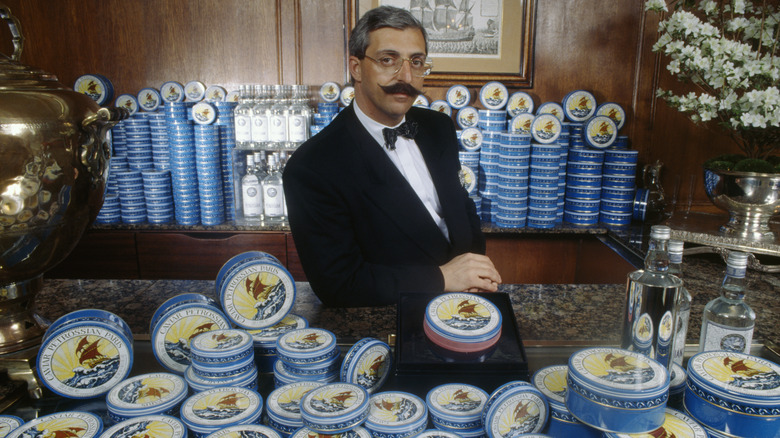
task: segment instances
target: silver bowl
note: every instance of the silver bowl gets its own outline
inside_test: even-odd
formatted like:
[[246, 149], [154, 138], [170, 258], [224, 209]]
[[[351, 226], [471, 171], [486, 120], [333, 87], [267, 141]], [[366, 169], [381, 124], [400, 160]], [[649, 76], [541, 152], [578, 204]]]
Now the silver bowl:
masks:
[[759, 242], [775, 241], [776, 236], [769, 224], [771, 218], [780, 212], [780, 174], [772, 174], [704, 169], [704, 179], [705, 191], [712, 202], [718, 207], [728, 212], [730, 216], [728, 223], [720, 227], [721, 235]]

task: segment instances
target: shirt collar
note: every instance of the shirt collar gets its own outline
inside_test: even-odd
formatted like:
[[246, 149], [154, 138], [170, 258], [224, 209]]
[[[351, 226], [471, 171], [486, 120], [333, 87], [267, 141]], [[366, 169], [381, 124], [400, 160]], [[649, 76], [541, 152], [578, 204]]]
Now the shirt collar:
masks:
[[364, 113], [358, 106], [356, 101], [352, 101], [356, 116], [369, 133], [380, 145], [384, 145], [385, 140], [382, 131], [385, 128], [394, 128], [401, 125], [405, 122], [405, 116], [396, 126], [390, 126], [384, 125], [374, 120]]

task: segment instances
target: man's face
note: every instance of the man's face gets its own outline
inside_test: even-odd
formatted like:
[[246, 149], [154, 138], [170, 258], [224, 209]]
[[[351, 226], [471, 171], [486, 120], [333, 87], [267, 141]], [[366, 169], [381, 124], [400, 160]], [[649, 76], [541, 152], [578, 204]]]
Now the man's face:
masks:
[[396, 73], [385, 69], [368, 57], [375, 59], [382, 59], [383, 55], [387, 55], [410, 59], [415, 57], [426, 56], [425, 43], [422, 33], [417, 29], [409, 28], [402, 30], [390, 28], [381, 28], [370, 33], [370, 42], [366, 50], [366, 58], [361, 60], [353, 56], [349, 58], [350, 72], [355, 83], [355, 99], [361, 110], [374, 120], [388, 126], [393, 126], [399, 123], [413, 104], [417, 96], [403, 92], [388, 93], [380, 87], [402, 83], [408, 84], [419, 90], [422, 88], [423, 78], [415, 76], [408, 61], [403, 62], [400, 70]]

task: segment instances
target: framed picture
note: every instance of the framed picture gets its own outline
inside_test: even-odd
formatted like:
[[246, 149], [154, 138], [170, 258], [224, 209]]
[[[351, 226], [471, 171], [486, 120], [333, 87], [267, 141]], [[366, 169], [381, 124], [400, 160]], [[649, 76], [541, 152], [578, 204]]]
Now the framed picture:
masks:
[[433, 71], [426, 79], [426, 85], [444, 86], [458, 83], [469, 86], [478, 86], [490, 81], [499, 81], [510, 87], [532, 87], [534, 23], [536, 0], [349, 0], [347, 14], [349, 34], [357, 21], [367, 10], [384, 5], [394, 6], [409, 10], [424, 26], [428, 35], [429, 55], [433, 60]]

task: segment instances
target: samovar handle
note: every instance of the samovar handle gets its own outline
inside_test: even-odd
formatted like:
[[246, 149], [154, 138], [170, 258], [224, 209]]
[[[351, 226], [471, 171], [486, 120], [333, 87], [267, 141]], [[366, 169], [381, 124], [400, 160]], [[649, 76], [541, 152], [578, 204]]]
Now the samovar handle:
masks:
[[[17, 18], [11, 14], [10, 9], [0, 2], [0, 17], [7, 22], [12, 36], [12, 40], [14, 51], [10, 58], [13, 61], [18, 62], [20, 59], [23, 47], [24, 38], [21, 32], [21, 26]], [[0, 53], [4, 57], [8, 56]]]

